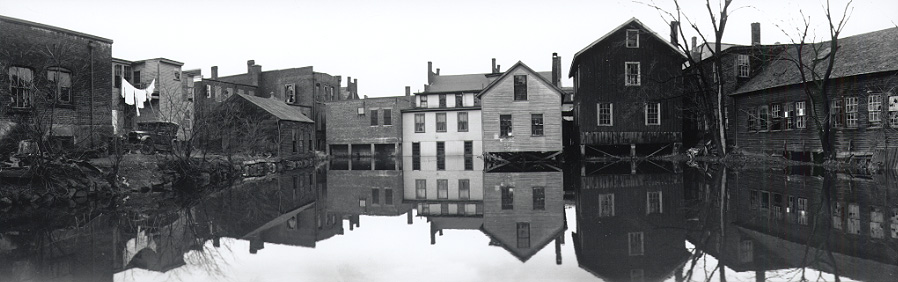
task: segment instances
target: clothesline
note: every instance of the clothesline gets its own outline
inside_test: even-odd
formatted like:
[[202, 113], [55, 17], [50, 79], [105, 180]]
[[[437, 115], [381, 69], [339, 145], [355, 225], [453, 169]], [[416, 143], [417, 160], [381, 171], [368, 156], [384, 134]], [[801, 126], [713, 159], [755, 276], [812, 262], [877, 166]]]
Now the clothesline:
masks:
[[137, 116], [140, 116], [140, 109], [144, 108], [144, 103], [146, 102], [153, 92], [155, 87], [155, 79], [151, 82], [149, 86], [144, 89], [138, 89], [132, 85], [126, 80], [122, 76], [121, 81], [121, 95], [125, 100], [126, 105], [135, 105]]

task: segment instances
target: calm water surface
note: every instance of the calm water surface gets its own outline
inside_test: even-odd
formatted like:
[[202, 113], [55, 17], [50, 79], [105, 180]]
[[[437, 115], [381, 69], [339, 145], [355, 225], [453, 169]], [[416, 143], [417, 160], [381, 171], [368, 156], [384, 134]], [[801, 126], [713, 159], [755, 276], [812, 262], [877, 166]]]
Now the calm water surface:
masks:
[[435, 160], [336, 160], [318, 169], [294, 171], [270, 177], [253, 179], [186, 204], [187, 208], [163, 214], [116, 211], [106, 203], [81, 204], [78, 210], [50, 209], [25, 217], [0, 212], [0, 281], [564, 281], [852, 281], [898, 281], [898, 181], [894, 175], [825, 173], [805, 168], [736, 170], [710, 166], [644, 162], [593, 163], [568, 167], [512, 165], [486, 169], [479, 158]]

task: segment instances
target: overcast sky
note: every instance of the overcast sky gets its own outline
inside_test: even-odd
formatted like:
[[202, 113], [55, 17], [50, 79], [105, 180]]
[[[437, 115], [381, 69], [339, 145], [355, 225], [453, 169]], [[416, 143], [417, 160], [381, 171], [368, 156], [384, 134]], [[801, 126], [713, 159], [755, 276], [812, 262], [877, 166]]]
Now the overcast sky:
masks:
[[[562, 58], [563, 77], [567, 77], [573, 54], [630, 18], [635, 16], [666, 40], [669, 33], [667, 22], [652, 8], [639, 2], [620, 0], [598, 1], [467, 1], [405, 1], [393, 0], [371, 1], [194, 1], [182, 0], [126, 1], [0, 0], [0, 15], [42, 23], [113, 39], [113, 57], [134, 60], [162, 57], [186, 63], [182, 69], [201, 69], [208, 78], [211, 66], [217, 65], [221, 76], [246, 73], [246, 61], [252, 59], [266, 70], [313, 66], [315, 71], [358, 78], [360, 95], [379, 96], [402, 95], [407, 84], [416, 92], [422, 90], [426, 80], [427, 61], [432, 61], [443, 75], [490, 72], [491, 58], [496, 58], [504, 70], [520, 60], [539, 71], [551, 70], [551, 54], [556, 51]], [[800, 9], [817, 24], [824, 21], [820, 0], [737, 1], [732, 6], [739, 8], [733, 12], [723, 40], [728, 43], [749, 44], [751, 22], [761, 22], [763, 43], [790, 42], [780, 29], [794, 30]], [[849, 23], [843, 34], [852, 35], [893, 27], [898, 23], [898, 1], [857, 0]], [[689, 0], [686, 9], [701, 26], [710, 27], [702, 1]], [[654, 0], [658, 6], [672, 7], [669, 0]], [[843, 7], [845, 0], [832, 0], [833, 6]], [[819, 29], [820, 38], [826, 34], [825, 29]], [[564, 80], [564, 86], [571, 86], [571, 80]]]

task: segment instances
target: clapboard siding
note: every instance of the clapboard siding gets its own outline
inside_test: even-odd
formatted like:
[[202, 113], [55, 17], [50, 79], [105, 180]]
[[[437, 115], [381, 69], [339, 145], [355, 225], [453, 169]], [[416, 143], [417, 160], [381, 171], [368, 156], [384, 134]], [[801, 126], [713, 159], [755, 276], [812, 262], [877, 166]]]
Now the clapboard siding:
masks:
[[[561, 95], [554, 87], [537, 77], [538, 74], [521, 65], [521, 67], [513, 67], [481, 96], [482, 113], [483, 147], [485, 152], [539, 152], [562, 151]], [[514, 101], [514, 75], [528, 75], [527, 90], [527, 101]], [[512, 114], [512, 130], [513, 136], [509, 138], [500, 138], [499, 115]], [[543, 114], [543, 136], [531, 136], [531, 114]]]

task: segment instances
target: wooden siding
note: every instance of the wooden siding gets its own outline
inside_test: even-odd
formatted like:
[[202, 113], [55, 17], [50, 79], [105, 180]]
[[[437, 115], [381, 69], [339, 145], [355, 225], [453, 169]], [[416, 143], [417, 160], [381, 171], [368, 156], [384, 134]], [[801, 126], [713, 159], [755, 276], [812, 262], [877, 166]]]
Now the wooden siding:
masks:
[[[898, 129], [888, 126], [888, 103], [886, 99], [889, 93], [883, 90], [893, 88], [898, 83], [895, 78], [898, 72], [887, 73], [844, 78], [833, 81], [833, 97], [842, 97], [853, 96], [858, 97], [857, 128], [840, 127], [833, 130], [835, 147], [840, 157], [854, 155], [871, 154], [875, 149], [890, 148], [898, 148]], [[817, 128], [811, 116], [807, 116], [807, 127], [803, 129], [763, 131], [748, 131], [748, 109], [756, 109], [760, 106], [775, 103], [802, 101], [809, 102], [801, 87], [796, 86], [778, 88], [742, 95], [734, 96], [737, 111], [735, 119], [730, 121], [731, 127], [737, 125], [735, 145], [749, 152], [762, 153], [781, 153], [785, 151], [802, 151], [823, 152], [817, 133]], [[881, 94], [883, 98], [881, 118], [882, 116], [883, 126], [873, 126], [868, 122], [867, 99], [868, 94]], [[818, 102], [818, 112], [822, 112], [822, 104]], [[806, 108], [810, 112], [810, 104]]]
[[[564, 205], [562, 185], [563, 176], [561, 172], [516, 172], [512, 173], [483, 173], [483, 187], [484, 221], [482, 229], [495, 240], [502, 243], [511, 253], [520, 259], [525, 261], [539, 251], [548, 242], [555, 239], [564, 228]], [[529, 248], [517, 248], [517, 226], [519, 222], [530, 224], [530, 234]], [[500, 187], [513, 187], [513, 208], [502, 210], [502, 193]], [[533, 204], [533, 187], [544, 187], [544, 209], [534, 209]]]
[[592, 145], [618, 145], [641, 144], [669, 143], [682, 141], [682, 132], [581, 132], [580, 136], [581, 144]]
[[[680, 74], [683, 58], [672, 50], [667, 44], [641, 29], [639, 48], [625, 48], [626, 29], [640, 28], [635, 22], [631, 24], [610, 35], [607, 39], [580, 55], [576, 71], [575, 117], [582, 133], [603, 132], [622, 132], [621, 136], [611, 138], [623, 144], [641, 143], [639, 133], [670, 132], [682, 132], [681, 110], [682, 104], [679, 91], [674, 86], [675, 80]], [[644, 105], [647, 101], [661, 103], [661, 125], [645, 125]], [[597, 106], [599, 102], [614, 104], [613, 118], [614, 122], [612, 126], [597, 126]], [[641, 86], [625, 86], [625, 62], [640, 62]], [[581, 140], [581, 144], [591, 144], [586, 140]]]
[[[485, 152], [535, 152], [562, 151], [561, 96], [557, 91], [537, 77], [539, 75], [528, 71], [523, 66], [511, 70], [500, 81], [481, 96], [482, 116], [483, 147]], [[514, 75], [527, 75], [527, 101], [514, 101]], [[512, 115], [512, 138], [500, 138], [499, 115]], [[531, 114], [543, 114], [543, 136], [531, 136]]]

